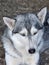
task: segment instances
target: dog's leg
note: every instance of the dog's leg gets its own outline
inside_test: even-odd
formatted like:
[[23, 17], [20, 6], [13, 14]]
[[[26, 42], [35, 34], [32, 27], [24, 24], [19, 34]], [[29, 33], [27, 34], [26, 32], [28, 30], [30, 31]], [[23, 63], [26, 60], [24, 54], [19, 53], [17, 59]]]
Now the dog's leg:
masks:
[[13, 47], [9, 39], [4, 37], [3, 39], [3, 43], [5, 50], [5, 55], [6, 65], [19, 65], [16, 63], [19, 63], [19, 60], [16, 58], [20, 58], [18, 54], [17, 56], [17, 54], [13, 48]]
[[4, 37], [3, 37], [2, 41], [3, 39], [3, 45], [5, 49], [5, 53], [6, 52], [11, 55], [17, 58], [18, 57], [20, 57], [16, 52], [11, 42], [8, 38]]
[[17, 65], [18, 62], [17, 59], [11, 56], [6, 53], [5, 54], [6, 65]]

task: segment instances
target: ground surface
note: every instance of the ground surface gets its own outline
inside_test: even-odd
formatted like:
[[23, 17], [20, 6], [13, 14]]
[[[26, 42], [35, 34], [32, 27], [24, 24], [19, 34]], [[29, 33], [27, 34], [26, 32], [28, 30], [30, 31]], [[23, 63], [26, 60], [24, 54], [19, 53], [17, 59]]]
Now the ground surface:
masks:
[[[42, 8], [46, 6], [48, 7], [48, 11], [49, 9], [49, 0], [0, 0], [0, 65], [5, 65], [4, 55], [4, 51], [3, 46], [1, 41], [1, 37], [5, 28], [5, 26], [2, 19], [4, 17], [2, 16], [7, 16], [12, 17], [17, 14], [27, 12], [35, 12], [36, 13], [37, 12]], [[41, 54], [41, 60], [42, 58], [41, 62], [41, 65], [49, 65], [49, 50], [46, 50], [45, 52]]]

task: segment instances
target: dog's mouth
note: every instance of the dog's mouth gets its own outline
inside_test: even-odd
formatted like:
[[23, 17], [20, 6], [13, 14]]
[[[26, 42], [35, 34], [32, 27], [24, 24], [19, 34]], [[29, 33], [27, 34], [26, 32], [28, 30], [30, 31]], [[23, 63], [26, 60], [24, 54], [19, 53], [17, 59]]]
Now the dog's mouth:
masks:
[[21, 63], [18, 65], [29, 65], [26, 63]]

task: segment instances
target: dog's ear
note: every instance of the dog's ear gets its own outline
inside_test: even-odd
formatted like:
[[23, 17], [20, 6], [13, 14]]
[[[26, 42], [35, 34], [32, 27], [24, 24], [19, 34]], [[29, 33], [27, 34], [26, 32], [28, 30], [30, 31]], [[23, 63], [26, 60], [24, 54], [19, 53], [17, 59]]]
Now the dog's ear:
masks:
[[11, 31], [13, 29], [15, 24], [15, 20], [7, 17], [3, 17], [4, 22]]
[[40, 12], [39, 11], [37, 15], [40, 21], [39, 24], [40, 22], [43, 26], [43, 22], [44, 23], [47, 12], [47, 7], [44, 7]]

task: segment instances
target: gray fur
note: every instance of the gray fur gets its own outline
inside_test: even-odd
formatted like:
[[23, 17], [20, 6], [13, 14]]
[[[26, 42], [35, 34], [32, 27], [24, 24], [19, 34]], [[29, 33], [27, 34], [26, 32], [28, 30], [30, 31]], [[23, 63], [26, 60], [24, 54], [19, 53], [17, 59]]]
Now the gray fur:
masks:
[[39, 20], [38, 20], [37, 16], [33, 15], [35, 14], [30, 13], [26, 14], [28, 13], [24, 14], [25, 15], [21, 14], [23, 15], [17, 15], [19, 16], [15, 17], [16, 21], [15, 25], [16, 24], [14, 29], [13, 32], [19, 32], [23, 29], [21, 28], [25, 28], [24, 27], [28, 30], [28, 34], [30, 31], [32, 26], [35, 26], [37, 29], [40, 28]]
[[[11, 63], [8, 62], [11, 58], [12, 59], [11, 57], [8, 61], [8, 55], [9, 57], [14, 56], [14, 55], [11, 54], [15, 54], [15, 56], [16, 58], [17, 56], [17, 52], [12, 50], [18, 50], [16, 51], [20, 52], [18, 55], [19, 57], [19, 54], [22, 56], [21, 60], [22, 58], [24, 59], [20, 61], [22, 62], [23, 61], [26, 65], [27, 62], [31, 62], [27, 59], [31, 58], [29, 59], [32, 59], [31, 61], [32, 62], [32, 60], [34, 60], [33, 62], [34, 62], [33, 64], [31, 63], [31, 65], [36, 65], [38, 64], [39, 58], [39, 53], [43, 52], [43, 51], [49, 47], [49, 25], [46, 26], [44, 25], [45, 21], [46, 11], [47, 13], [46, 8], [45, 8], [38, 14], [38, 18], [35, 14], [31, 13], [21, 14], [16, 16], [16, 17], [13, 18], [16, 20], [14, 20], [12, 18], [11, 21], [11, 24], [10, 23], [9, 25], [10, 21], [9, 23], [10, 20], [9, 18], [4, 17], [5, 24], [7, 24], [7, 28], [8, 27], [5, 31], [3, 36], [2, 37], [2, 42], [3, 40], [5, 51], [7, 48], [7, 52], [9, 52], [9, 55], [6, 53], [7, 58], [6, 59], [7, 63], [9, 63], [7, 65]], [[34, 54], [32, 54], [32, 55], [28, 53], [28, 50], [31, 48], [35, 48], [35, 50], [36, 50]], [[42, 14], [43, 12], [43, 16], [41, 17], [42, 19], [40, 19], [40, 17]], [[27, 35], [26, 35], [22, 36], [24, 35], [21, 35], [25, 33], [26, 34], [27, 32]], [[11, 28], [10, 25], [11, 27], [11, 25], [12, 24], [13, 26], [11, 30]], [[9, 19], [8, 23], [6, 22], [7, 20], [8, 19]], [[13, 25], [12, 23], [12, 20], [14, 21], [13, 22]], [[9, 45], [8, 42], [7, 41], [9, 41]], [[44, 13], [45, 10], [45, 15]], [[25, 27], [25, 32], [24, 30]], [[38, 58], [35, 57], [37, 57], [38, 55]], [[15, 58], [14, 60], [15, 63]], [[21, 62], [16, 62], [19, 63]], [[43, 21], [41, 20], [43, 19]], [[10, 46], [11, 44], [11, 48]], [[14, 62], [10, 62], [12, 63]], [[13, 65], [15, 64], [11, 64]], [[23, 33], [22, 32], [23, 30]], [[8, 40], [5, 40], [6, 39]], [[23, 51], [24, 50], [26, 51]]]
[[[26, 14], [28, 13], [25, 14], [18, 15], [14, 18], [15, 20], [15, 24], [16, 24], [13, 30], [13, 33], [18, 33], [25, 27], [28, 31], [29, 34], [31, 34], [30, 31], [32, 26], [35, 26], [38, 30], [43, 29], [44, 33], [43, 36], [44, 44], [45, 44], [43, 48], [44, 51], [45, 49], [49, 48], [49, 41], [48, 43], [49, 39], [49, 24], [48, 26], [44, 26], [43, 28], [43, 26], [41, 27], [39, 23], [39, 21], [37, 17], [38, 16], [33, 15], [35, 14], [30, 13]], [[9, 38], [8, 31], [8, 27], [5, 31], [5, 32], [4, 36]], [[47, 45], [46, 43], [47, 41]], [[43, 52], [42, 50], [41, 52]], [[46, 46], [46, 47], [45, 48], [45, 46]]]

